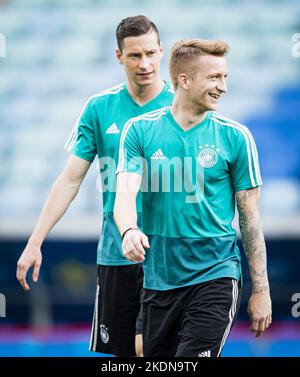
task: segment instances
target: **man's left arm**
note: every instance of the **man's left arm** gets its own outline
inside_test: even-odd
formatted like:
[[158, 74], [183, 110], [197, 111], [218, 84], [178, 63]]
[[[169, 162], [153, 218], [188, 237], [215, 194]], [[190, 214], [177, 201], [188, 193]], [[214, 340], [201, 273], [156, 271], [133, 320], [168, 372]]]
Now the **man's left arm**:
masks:
[[271, 302], [267, 269], [266, 247], [261, 223], [259, 210], [260, 198], [260, 187], [257, 187], [236, 192], [236, 198], [239, 217], [239, 223], [244, 251], [248, 262], [252, 284], [252, 291], [248, 306], [248, 312], [251, 323], [251, 331], [255, 332], [257, 337], [261, 335], [270, 325], [272, 321], [272, 315]]

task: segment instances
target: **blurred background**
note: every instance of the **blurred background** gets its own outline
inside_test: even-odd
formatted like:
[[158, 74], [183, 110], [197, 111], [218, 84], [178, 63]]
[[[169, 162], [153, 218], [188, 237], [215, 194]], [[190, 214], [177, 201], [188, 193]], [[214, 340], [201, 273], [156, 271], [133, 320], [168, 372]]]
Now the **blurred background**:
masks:
[[248, 329], [249, 325], [246, 309], [249, 295], [249, 279], [245, 262], [245, 287], [238, 321], [224, 349], [224, 356], [300, 356], [300, 308], [297, 302], [300, 296], [300, 258], [300, 45], [296, 45], [300, 36], [300, 1], [255, 0], [251, 1], [223, 0], [63, 0], [0, 0], [0, 294], [0, 356], [93, 356], [88, 351], [89, 335], [93, 312], [96, 278], [96, 248], [101, 226], [101, 199], [97, 163], [93, 164], [79, 194], [63, 219], [55, 228], [43, 246], [43, 262], [39, 284], [30, 283], [32, 289], [27, 293], [22, 291], [15, 277], [16, 263], [32, 230], [53, 182], [63, 167], [68, 157], [63, 147], [84, 104], [91, 95], [126, 80], [122, 68], [115, 60], [115, 29], [120, 20], [128, 16], [144, 14], [154, 21], [160, 30], [165, 49], [165, 55], [162, 66], [163, 78], [169, 79], [167, 66], [169, 49], [176, 40], [195, 37], [227, 40], [232, 47], [228, 59], [230, 72], [228, 80], [229, 91], [220, 107], [220, 112], [248, 126], [253, 134], [257, 144], [264, 184], [262, 200], [262, 216], [268, 251], [269, 274], [273, 301], [273, 325], [261, 339], [255, 339]]

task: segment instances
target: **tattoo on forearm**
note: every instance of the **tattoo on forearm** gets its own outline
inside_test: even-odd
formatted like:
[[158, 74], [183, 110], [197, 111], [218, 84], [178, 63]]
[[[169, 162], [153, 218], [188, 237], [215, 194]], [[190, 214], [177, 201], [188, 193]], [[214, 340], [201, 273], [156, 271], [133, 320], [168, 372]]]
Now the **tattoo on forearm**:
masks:
[[[237, 204], [239, 215], [239, 223], [244, 251], [248, 261], [250, 273], [252, 281], [252, 292], [257, 293], [265, 291], [269, 289], [266, 262], [266, 248], [262, 228], [259, 217], [259, 196], [258, 189], [249, 189], [237, 193]], [[253, 205], [248, 205], [250, 201]]]

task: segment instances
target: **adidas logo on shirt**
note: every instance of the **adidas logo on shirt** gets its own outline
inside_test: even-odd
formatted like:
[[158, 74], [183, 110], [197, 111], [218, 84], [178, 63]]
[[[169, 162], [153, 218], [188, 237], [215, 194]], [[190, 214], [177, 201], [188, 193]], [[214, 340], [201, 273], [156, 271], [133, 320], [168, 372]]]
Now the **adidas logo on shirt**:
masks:
[[120, 133], [120, 131], [115, 123], [112, 124], [112, 125], [107, 128], [106, 133], [107, 134], [115, 134]]
[[158, 149], [151, 157], [152, 160], [162, 160], [166, 158], [161, 150], [162, 149]]
[[198, 353], [198, 357], [211, 357], [211, 351], [209, 350], [210, 351], [205, 351], [200, 353], [199, 355]]

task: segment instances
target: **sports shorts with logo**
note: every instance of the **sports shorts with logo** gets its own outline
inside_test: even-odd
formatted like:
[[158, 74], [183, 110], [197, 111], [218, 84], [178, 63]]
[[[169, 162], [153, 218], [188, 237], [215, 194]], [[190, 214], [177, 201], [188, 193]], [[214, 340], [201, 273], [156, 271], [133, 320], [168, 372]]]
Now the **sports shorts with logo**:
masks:
[[143, 270], [141, 264], [134, 264], [125, 266], [108, 266], [98, 265], [98, 278], [93, 323], [91, 336], [90, 349], [92, 351], [119, 356], [135, 356], [135, 335], [142, 332], [141, 323], [141, 319], [138, 320], [141, 304], [143, 288]]
[[143, 304], [143, 333], [144, 357], [215, 357], [220, 356], [235, 319], [240, 304], [241, 292], [240, 282], [231, 278], [221, 278], [194, 285], [163, 291], [145, 289]]

